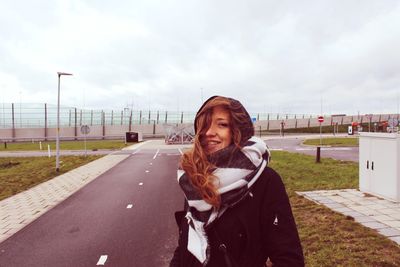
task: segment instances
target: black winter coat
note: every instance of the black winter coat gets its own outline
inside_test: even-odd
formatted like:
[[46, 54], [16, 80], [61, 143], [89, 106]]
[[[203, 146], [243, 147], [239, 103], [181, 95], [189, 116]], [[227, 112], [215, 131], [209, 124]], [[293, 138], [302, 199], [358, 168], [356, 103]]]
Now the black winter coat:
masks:
[[[265, 266], [268, 256], [275, 267], [282, 266], [304, 266], [304, 261], [302, 249], [286, 191], [280, 176], [272, 169], [267, 167], [252, 187], [250, 192], [245, 199], [232, 208], [228, 209], [219, 219], [206, 228], [208, 238], [211, 249], [210, 260], [206, 267], [258, 267]], [[187, 250], [188, 234], [188, 226], [187, 221], [184, 217], [187, 211], [182, 211], [175, 214], [179, 228], [179, 241], [169, 267], [198, 267], [203, 265]]]

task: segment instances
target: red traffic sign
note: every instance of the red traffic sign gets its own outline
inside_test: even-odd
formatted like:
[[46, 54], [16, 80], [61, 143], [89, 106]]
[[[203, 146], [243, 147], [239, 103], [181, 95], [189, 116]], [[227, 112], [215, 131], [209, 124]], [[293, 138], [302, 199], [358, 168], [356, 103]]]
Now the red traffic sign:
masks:
[[322, 116], [318, 116], [318, 120], [320, 123], [324, 122], [324, 117]]

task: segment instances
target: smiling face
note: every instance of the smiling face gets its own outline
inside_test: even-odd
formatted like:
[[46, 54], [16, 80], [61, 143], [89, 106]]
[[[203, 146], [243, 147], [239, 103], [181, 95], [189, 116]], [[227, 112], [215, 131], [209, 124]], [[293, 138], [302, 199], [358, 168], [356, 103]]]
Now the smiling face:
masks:
[[230, 119], [230, 115], [228, 111], [222, 107], [218, 106], [213, 108], [213, 111], [211, 117], [211, 125], [207, 130], [204, 137], [202, 144], [205, 151], [207, 155], [211, 154], [230, 145], [232, 142], [232, 134], [230, 126], [231, 122]]

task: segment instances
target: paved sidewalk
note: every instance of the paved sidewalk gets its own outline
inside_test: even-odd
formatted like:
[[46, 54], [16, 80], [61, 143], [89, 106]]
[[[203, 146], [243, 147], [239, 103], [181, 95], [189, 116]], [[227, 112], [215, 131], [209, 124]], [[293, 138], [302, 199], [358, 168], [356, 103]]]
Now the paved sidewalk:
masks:
[[[0, 243], [11, 236], [36, 219], [87, 184], [128, 157], [132, 153], [122, 154], [113, 153], [63, 174], [25, 191], [0, 201]], [[124, 148], [124, 150], [129, 150], [138, 149], [149, 141], [141, 143]]]
[[390, 201], [367, 194], [365, 194], [355, 189], [344, 189], [340, 190], [326, 190], [302, 192], [296, 192], [300, 195], [319, 204], [324, 205], [331, 209], [344, 215], [353, 217], [355, 221], [367, 227], [374, 229], [379, 233], [394, 241], [400, 245], [400, 203]]

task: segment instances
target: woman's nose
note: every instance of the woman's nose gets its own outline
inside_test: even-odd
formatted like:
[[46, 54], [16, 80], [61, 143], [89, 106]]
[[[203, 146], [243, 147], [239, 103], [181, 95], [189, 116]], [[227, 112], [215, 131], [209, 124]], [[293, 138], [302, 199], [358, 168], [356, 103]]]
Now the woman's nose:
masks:
[[215, 127], [212, 125], [211, 125], [206, 132], [206, 136], [214, 136], [216, 134], [215, 131]]

